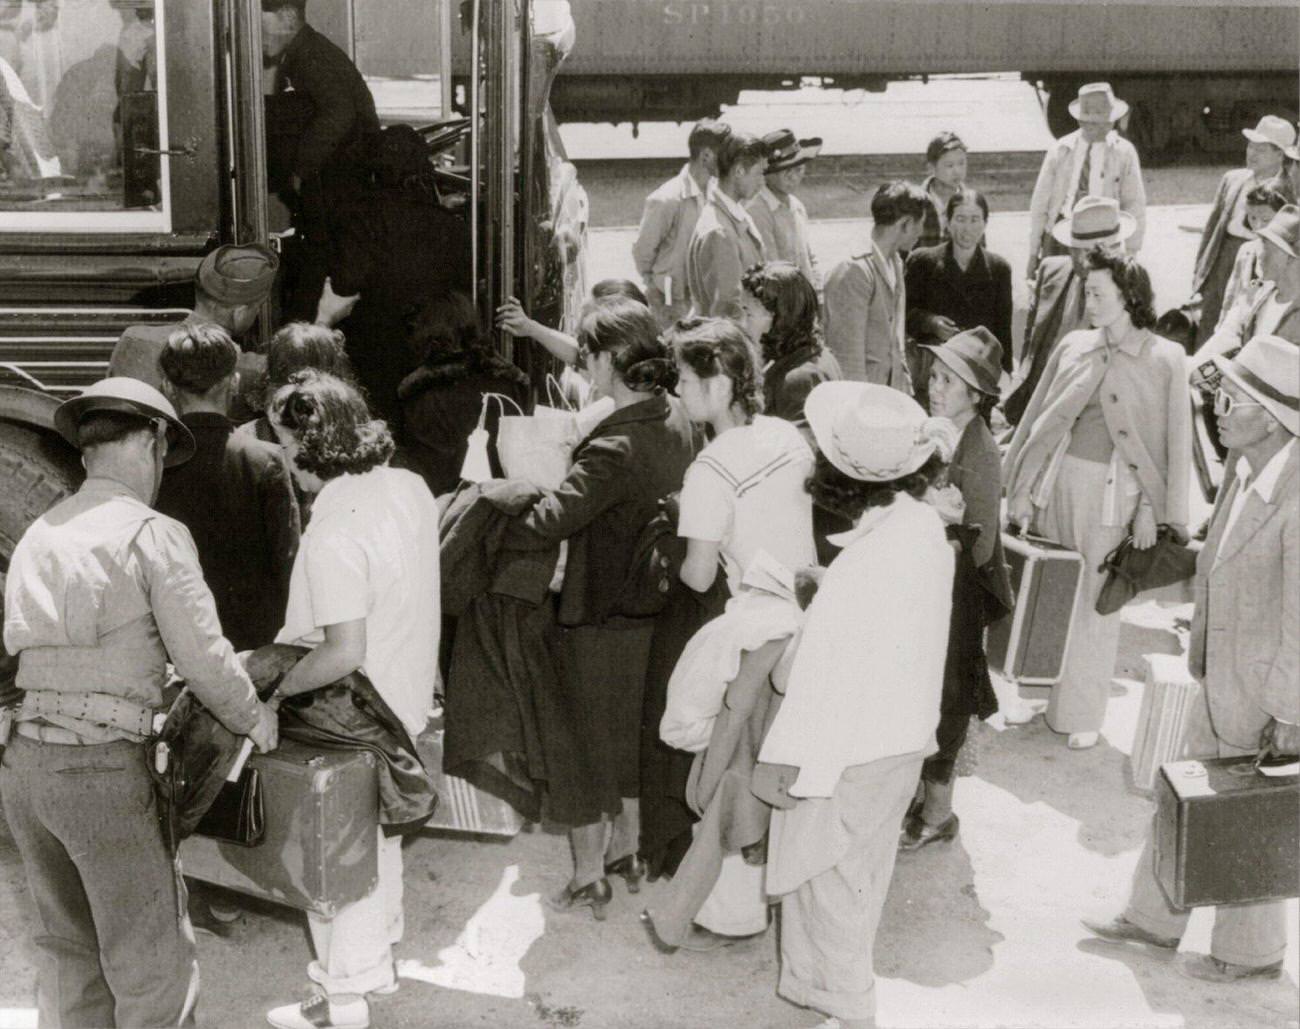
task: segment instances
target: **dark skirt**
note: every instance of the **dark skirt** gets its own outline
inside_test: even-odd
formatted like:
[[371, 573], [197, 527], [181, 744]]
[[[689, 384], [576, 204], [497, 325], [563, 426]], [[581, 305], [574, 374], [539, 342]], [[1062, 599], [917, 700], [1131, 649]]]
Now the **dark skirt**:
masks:
[[613, 618], [599, 626], [555, 627], [551, 630], [551, 647], [558, 674], [552, 703], [539, 704], [539, 718], [560, 720], [557, 726], [538, 725], [543, 738], [569, 738], [574, 744], [560, 755], [547, 748], [547, 794], [545, 812], [548, 819], [571, 828], [595, 823], [622, 811], [622, 799], [640, 796], [639, 758], [645, 677], [655, 620]]
[[1245, 240], [1225, 232], [1207, 277], [1201, 288], [1201, 308], [1196, 340], [1197, 348], [1214, 333], [1221, 315], [1225, 291], [1234, 266], [1238, 251]]

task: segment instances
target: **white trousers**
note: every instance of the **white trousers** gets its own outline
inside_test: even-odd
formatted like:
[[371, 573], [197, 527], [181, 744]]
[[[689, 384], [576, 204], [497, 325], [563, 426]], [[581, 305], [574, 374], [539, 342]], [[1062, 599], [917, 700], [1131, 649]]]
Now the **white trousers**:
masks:
[[764, 932], [768, 922], [768, 900], [765, 887], [766, 865], [748, 865], [740, 852], [724, 855], [717, 882], [694, 919], [695, 923], [713, 932], [730, 936], [747, 936]]

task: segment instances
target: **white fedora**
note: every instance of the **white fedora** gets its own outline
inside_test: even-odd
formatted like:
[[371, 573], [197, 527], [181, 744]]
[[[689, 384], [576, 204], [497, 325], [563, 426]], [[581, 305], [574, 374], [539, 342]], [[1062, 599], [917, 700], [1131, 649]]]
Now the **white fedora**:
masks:
[[1214, 365], [1229, 379], [1272, 414], [1292, 435], [1300, 435], [1300, 346], [1274, 335], [1261, 335], [1253, 338], [1233, 358], [1213, 357]]
[[1243, 137], [1252, 142], [1269, 143], [1286, 152], [1295, 146], [1297, 139], [1297, 131], [1294, 125], [1282, 118], [1274, 115], [1264, 115], [1254, 129], [1248, 128], [1242, 130]]
[[[1095, 82], [1080, 86], [1075, 100], [1070, 103], [1068, 109], [1072, 117], [1078, 122], [1103, 123], [1115, 123], [1124, 117], [1129, 111], [1129, 103], [1115, 97], [1111, 85], [1107, 82]], [[1098, 104], [1089, 103], [1089, 111], [1084, 112], [1084, 100], [1089, 97], [1102, 97], [1107, 101], [1104, 109]]]
[[807, 396], [805, 413], [820, 450], [837, 469], [854, 479], [870, 482], [886, 482], [901, 478], [917, 470], [937, 451], [947, 460], [957, 439], [952, 424], [944, 419], [927, 417], [923, 409], [909, 396], [891, 387], [869, 383], [837, 381], [818, 384]]
[[1052, 236], [1065, 247], [1088, 249], [1101, 245], [1118, 244], [1129, 238], [1136, 231], [1137, 223], [1134, 216], [1120, 210], [1118, 200], [1088, 195], [1080, 198], [1076, 203], [1069, 217], [1060, 219], [1052, 228]]

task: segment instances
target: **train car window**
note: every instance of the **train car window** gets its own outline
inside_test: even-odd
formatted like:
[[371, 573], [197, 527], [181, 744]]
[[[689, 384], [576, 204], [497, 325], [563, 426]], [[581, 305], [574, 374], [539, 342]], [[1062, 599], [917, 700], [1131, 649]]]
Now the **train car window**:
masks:
[[0, 0], [0, 231], [153, 232], [170, 230], [168, 181], [164, 173], [167, 146], [165, 63], [162, 3], [151, 0]]

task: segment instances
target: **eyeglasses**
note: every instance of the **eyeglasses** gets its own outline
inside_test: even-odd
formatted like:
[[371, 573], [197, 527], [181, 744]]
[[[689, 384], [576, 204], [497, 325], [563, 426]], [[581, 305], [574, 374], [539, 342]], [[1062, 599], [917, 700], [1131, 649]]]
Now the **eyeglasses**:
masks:
[[1260, 402], [1237, 400], [1221, 389], [1217, 389], [1214, 395], [1213, 406], [1214, 414], [1220, 418], [1227, 417], [1234, 409], [1248, 407], [1264, 407]]

